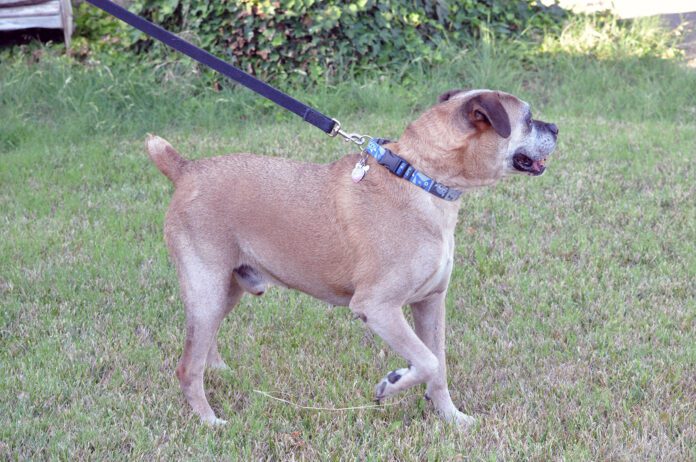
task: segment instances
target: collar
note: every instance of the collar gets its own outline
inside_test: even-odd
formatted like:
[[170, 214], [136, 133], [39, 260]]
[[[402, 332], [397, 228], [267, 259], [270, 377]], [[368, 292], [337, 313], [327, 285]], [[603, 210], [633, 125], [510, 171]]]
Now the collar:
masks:
[[448, 187], [438, 182], [421, 172], [415, 169], [405, 160], [388, 149], [381, 145], [391, 142], [385, 139], [376, 138], [370, 140], [363, 151], [375, 158], [378, 163], [386, 168], [393, 174], [410, 182], [424, 190], [442, 199], [449, 201], [457, 200], [461, 196], [462, 192]]

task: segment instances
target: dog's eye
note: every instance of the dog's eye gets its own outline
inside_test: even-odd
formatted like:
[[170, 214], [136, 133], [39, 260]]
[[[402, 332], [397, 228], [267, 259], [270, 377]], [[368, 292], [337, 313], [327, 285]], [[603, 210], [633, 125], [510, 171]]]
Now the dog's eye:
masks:
[[528, 114], [526, 117], [525, 122], [529, 128], [532, 124], [532, 118], [531, 114]]

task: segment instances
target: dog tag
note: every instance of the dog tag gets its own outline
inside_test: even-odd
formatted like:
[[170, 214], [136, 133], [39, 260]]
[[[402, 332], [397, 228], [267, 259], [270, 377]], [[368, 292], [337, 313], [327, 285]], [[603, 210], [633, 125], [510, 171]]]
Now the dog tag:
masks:
[[362, 180], [368, 170], [369, 170], [370, 166], [365, 164], [363, 160], [362, 160], [357, 163], [352, 171], [351, 176], [353, 183], [357, 183]]

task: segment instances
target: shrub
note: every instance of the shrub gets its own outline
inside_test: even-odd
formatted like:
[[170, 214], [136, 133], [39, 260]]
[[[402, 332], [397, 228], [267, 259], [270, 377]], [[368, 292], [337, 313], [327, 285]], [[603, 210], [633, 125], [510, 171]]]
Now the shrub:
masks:
[[563, 53], [574, 55], [591, 55], [601, 59], [613, 59], [619, 57], [648, 57], [675, 58], [679, 53], [677, 46], [679, 29], [672, 31], [665, 30], [660, 18], [656, 17], [639, 18], [632, 20], [621, 20], [607, 12], [571, 18], [561, 32], [554, 36], [545, 37], [540, 48], [542, 52], [547, 52], [552, 54]]
[[[313, 81], [347, 71], [354, 75], [392, 66], [401, 67], [417, 59], [433, 64], [443, 61], [442, 47], [464, 47], [484, 31], [489, 31], [497, 36], [533, 35], [550, 28], [558, 30], [566, 12], [558, 7], [546, 7], [529, 0], [511, 0], [504, 2], [481, 0], [400, 0], [380, 1], [250, 0], [207, 2], [184, 0], [135, 0], [129, 8], [171, 31], [183, 35], [200, 46], [244, 69], [266, 79], [297, 73]], [[79, 33], [95, 43], [94, 50], [104, 49], [100, 44], [119, 42], [131, 50], [147, 52], [146, 59], [163, 59], [168, 51], [142, 34], [135, 35], [91, 7], [83, 4], [78, 10]]]

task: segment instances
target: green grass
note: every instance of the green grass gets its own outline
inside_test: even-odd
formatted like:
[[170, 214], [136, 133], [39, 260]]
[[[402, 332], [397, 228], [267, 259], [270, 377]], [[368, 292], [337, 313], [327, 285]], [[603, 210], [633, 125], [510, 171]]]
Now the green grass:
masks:
[[146, 131], [163, 135], [190, 158], [243, 150], [327, 162], [351, 151], [348, 145], [335, 141], [241, 89], [214, 93], [182, 79], [156, 84], [145, 69], [82, 68], [50, 56], [35, 65], [16, 57], [0, 63], [0, 436], [0, 456], [10, 459], [471, 460], [696, 460], [696, 188], [696, 73], [670, 61], [617, 53], [594, 60], [563, 47], [520, 61], [518, 48], [510, 44], [491, 44], [457, 53], [451, 65], [431, 71], [414, 69], [413, 84], [403, 87], [387, 78], [293, 90], [293, 94], [341, 120], [348, 130], [396, 138], [408, 121], [448, 88], [482, 86], [512, 91], [532, 103], [536, 114], [560, 125], [560, 144], [547, 174], [540, 178], [517, 177], [464, 198], [457, 235], [456, 265], [448, 298], [448, 351], [450, 387], [456, 404], [479, 419], [476, 427], [464, 433], [439, 422], [422, 398], [422, 388], [406, 393], [404, 402], [381, 409], [328, 412], [301, 410], [254, 393], [257, 388], [308, 406], [339, 407], [369, 405], [375, 382], [403, 362], [353, 320], [348, 308], [332, 308], [295, 292], [274, 289], [262, 298], [245, 298], [221, 327], [220, 346], [231, 371], [207, 374], [206, 384], [212, 406], [230, 425], [216, 430], [200, 425], [185, 403], [173, 372], [183, 345], [183, 314], [174, 271], [167, 259], [161, 228], [172, 186], [147, 160], [142, 148]]

